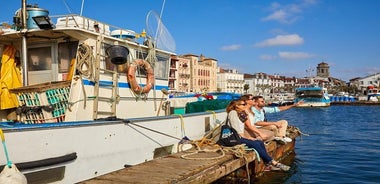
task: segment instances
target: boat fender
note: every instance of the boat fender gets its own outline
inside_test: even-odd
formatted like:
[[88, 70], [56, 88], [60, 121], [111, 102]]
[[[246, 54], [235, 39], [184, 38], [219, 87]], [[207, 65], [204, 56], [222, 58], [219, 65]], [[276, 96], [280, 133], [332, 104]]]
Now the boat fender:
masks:
[[0, 174], [0, 183], [3, 184], [3, 183], [10, 184], [27, 184], [27, 180], [25, 175], [22, 174], [12, 162], [9, 158], [9, 157], [5, 141], [5, 137], [2, 129], [0, 127], [0, 135], [4, 150], [4, 152], [6, 157], [7, 163], [4, 167]]
[[5, 165], [4, 167], [0, 174], [0, 183], [13, 184], [27, 184], [27, 179], [17, 168], [14, 164], [9, 165], [11, 166]]
[[[131, 88], [134, 92], [139, 94], [144, 93], [148, 93], [151, 89], [153, 87], [154, 81], [154, 71], [150, 64], [146, 61], [142, 59], [136, 59], [129, 67], [127, 71], [127, 77], [129, 84]], [[146, 73], [146, 85], [142, 87], [137, 82], [135, 74], [137, 69], [137, 67], [143, 67]]]

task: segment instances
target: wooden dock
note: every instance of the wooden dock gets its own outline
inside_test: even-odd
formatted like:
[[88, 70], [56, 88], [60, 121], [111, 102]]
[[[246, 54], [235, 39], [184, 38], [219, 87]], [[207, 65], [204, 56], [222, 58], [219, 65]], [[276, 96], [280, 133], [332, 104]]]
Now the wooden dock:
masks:
[[[263, 173], [264, 167], [263, 161], [259, 162], [254, 151], [247, 151], [244, 155], [240, 146], [239, 149], [232, 150], [229, 148], [221, 150], [214, 147], [208, 147], [203, 149], [203, 151], [196, 151], [196, 150], [177, 153], [149, 161], [130, 167], [104, 175], [88, 180], [81, 182], [81, 184], [99, 184], [152, 183], [171, 183], [182, 184], [195, 183], [211, 183], [228, 176], [248, 178], [246, 167], [247, 165], [249, 169], [250, 177], [258, 177]], [[301, 133], [295, 130], [290, 136], [293, 140], [293, 142], [282, 145], [272, 141], [265, 144], [270, 155], [277, 160], [280, 160], [285, 157], [294, 150], [296, 138]]]

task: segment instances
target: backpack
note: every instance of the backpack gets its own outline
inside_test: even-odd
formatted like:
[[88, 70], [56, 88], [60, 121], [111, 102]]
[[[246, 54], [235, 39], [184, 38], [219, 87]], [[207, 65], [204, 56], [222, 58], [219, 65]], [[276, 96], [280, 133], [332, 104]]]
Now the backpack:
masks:
[[217, 142], [217, 144], [222, 145], [220, 146], [231, 147], [242, 143], [239, 135], [236, 130], [232, 127], [227, 115], [227, 117], [225, 123], [221, 127], [221, 132], [219, 138], [219, 139]]

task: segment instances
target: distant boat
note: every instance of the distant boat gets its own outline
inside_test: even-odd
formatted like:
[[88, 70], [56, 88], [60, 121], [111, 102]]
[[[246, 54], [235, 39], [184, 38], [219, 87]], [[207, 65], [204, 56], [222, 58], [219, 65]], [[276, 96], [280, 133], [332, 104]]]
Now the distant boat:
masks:
[[272, 102], [267, 105], [272, 106], [274, 107], [275, 106], [285, 106], [294, 104], [294, 101], [274, 101]]
[[305, 103], [298, 105], [298, 107], [326, 107], [330, 106], [330, 102], [331, 102], [326, 88], [314, 86], [307, 86], [309, 87], [304, 87], [296, 88], [295, 100], [295, 103], [302, 101]]
[[370, 101], [380, 101], [380, 94], [379, 89], [374, 86], [370, 85], [372, 86], [368, 86], [367, 89], [367, 100]]
[[273, 98], [276, 100], [269, 100], [269, 101], [268, 105], [271, 106], [285, 106], [294, 104], [294, 100], [293, 95], [290, 95], [286, 93], [281, 93], [273, 95]]

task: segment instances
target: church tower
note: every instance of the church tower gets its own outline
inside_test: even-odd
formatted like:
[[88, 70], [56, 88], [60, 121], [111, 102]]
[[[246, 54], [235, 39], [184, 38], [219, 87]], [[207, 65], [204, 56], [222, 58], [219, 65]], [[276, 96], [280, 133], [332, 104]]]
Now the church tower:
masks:
[[319, 77], [326, 78], [330, 77], [329, 66], [327, 63], [323, 62], [322, 62], [318, 64], [317, 69], [317, 76]]

